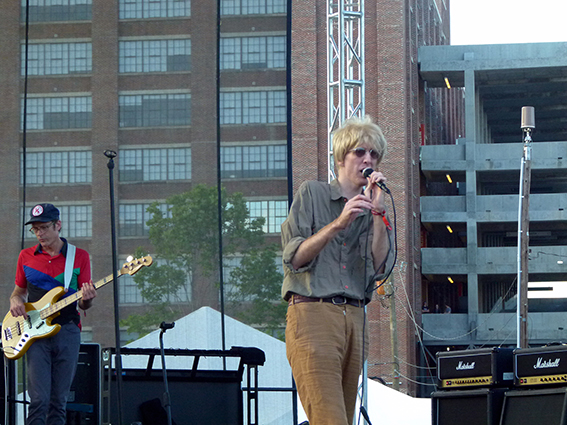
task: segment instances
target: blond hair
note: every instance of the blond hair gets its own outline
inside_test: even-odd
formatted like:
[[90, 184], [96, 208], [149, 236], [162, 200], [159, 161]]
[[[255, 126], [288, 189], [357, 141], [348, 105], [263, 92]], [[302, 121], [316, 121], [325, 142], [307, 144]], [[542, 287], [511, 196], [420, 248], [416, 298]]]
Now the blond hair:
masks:
[[367, 115], [362, 118], [354, 117], [348, 119], [336, 130], [332, 133], [333, 151], [335, 166], [338, 167], [338, 162], [343, 162], [346, 155], [349, 151], [363, 144], [367, 145], [378, 153], [379, 157], [377, 163], [378, 165], [387, 153], [387, 142], [379, 126], [373, 122], [370, 116]]

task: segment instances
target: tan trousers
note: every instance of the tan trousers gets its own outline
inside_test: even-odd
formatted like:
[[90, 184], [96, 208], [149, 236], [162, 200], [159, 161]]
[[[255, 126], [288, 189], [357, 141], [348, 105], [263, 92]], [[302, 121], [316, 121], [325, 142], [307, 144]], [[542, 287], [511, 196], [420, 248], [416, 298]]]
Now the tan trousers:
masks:
[[[363, 362], [362, 351], [364, 308], [347, 305], [335, 305], [330, 303], [312, 302], [304, 302], [288, 306], [287, 312], [286, 345], [287, 356], [290, 363], [300, 399], [309, 421], [309, 425], [352, 425], [356, 403], [358, 382]], [[368, 350], [368, 332], [366, 328], [365, 349], [365, 357]]]

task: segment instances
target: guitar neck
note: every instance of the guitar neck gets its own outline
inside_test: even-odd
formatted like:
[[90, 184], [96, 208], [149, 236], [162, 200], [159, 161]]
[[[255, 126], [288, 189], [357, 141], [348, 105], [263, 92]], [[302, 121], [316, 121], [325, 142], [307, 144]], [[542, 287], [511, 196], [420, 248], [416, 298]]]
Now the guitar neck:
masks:
[[[77, 301], [81, 299], [83, 295], [81, 289], [73, 294], [65, 298], [42, 310], [41, 309], [40, 315], [41, 319], [45, 319]], [[113, 273], [100, 280], [94, 283], [93, 286], [97, 289], [113, 281]], [[118, 270], [117, 277], [121, 276], [123, 273]]]

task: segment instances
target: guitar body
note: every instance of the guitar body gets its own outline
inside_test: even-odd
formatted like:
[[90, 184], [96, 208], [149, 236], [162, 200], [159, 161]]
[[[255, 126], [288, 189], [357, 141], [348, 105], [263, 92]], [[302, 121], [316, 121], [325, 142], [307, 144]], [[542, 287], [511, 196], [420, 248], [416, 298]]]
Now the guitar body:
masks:
[[[35, 340], [49, 337], [57, 333], [62, 327], [58, 324], [51, 325], [52, 319], [58, 316], [60, 310], [83, 298], [82, 289], [58, 301], [65, 292], [63, 286], [54, 288], [48, 292], [38, 301], [34, 303], [25, 303], [25, 308], [28, 316], [27, 320], [22, 316], [14, 318], [9, 311], [2, 322], [1, 342], [4, 355], [12, 361], [22, 357]], [[126, 262], [118, 272], [117, 277], [127, 274], [132, 275], [138, 272], [141, 268], [152, 264], [153, 260], [150, 255]], [[92, 284], [97, 289], [113, 281], [114, 273]]]
[[10, 312], [7, 313], [2, 324], [2, 347], [4, 354], [8, 359], [15, 360], [23, 356], [34, 341], [41, 338], [53, 337], [62, 327], [58, 324], [51, 325], [51, 320], [60, 313], [53, 314], [46, 318], [42, 318], [41, 313], [44, 309], [48, 308], [60, 298], [65, 292], [64, 287], [56, 287], [48, 292], [38, 301], [34, 303], [26, 303], [25, 306], [28, 316], [27, 320], [22, 316], [14, 318]]

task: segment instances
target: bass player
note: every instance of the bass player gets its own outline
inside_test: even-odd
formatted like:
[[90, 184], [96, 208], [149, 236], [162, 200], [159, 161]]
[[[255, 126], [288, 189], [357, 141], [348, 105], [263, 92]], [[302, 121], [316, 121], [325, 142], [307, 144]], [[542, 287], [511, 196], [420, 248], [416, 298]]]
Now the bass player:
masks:
[[[76, 369], [80, 346], [80, 317], [77, 306], [84, 310], [90, 308], [97, 293], [91, 281], [90, 257], [87, 251], [74, 247], [59, 235], [61, 230], [60, 212], [54, 205], [47, 203], [34, 205], [30, 212], [30, 218], [24, 225], [32, 224], [30, 231], [34, 233], [39, 243], [20, 252], [17, 264], [15, 287], [10, 298], [10, 312], [13, 317], [23, 316], [27, 319], [25, 304], [38, 301], [50, 290], [59, 286], [66, 286], [66, 296], [82, 289], [82, 299], [64, 308], [52, 322], [62, 325], [60, 331], [49, 337], [39, 339], [30, 346], [26, 353], [28, 369], [28, 386], [30, 398], [27, 421], [27, 425], [64, 425], [66, 421], [66, 402]], [[66, 258], [72, 259], [74, 250], [74, 261], [66, 265]], [[66, 267], [68, 277], [64, 278]]]

